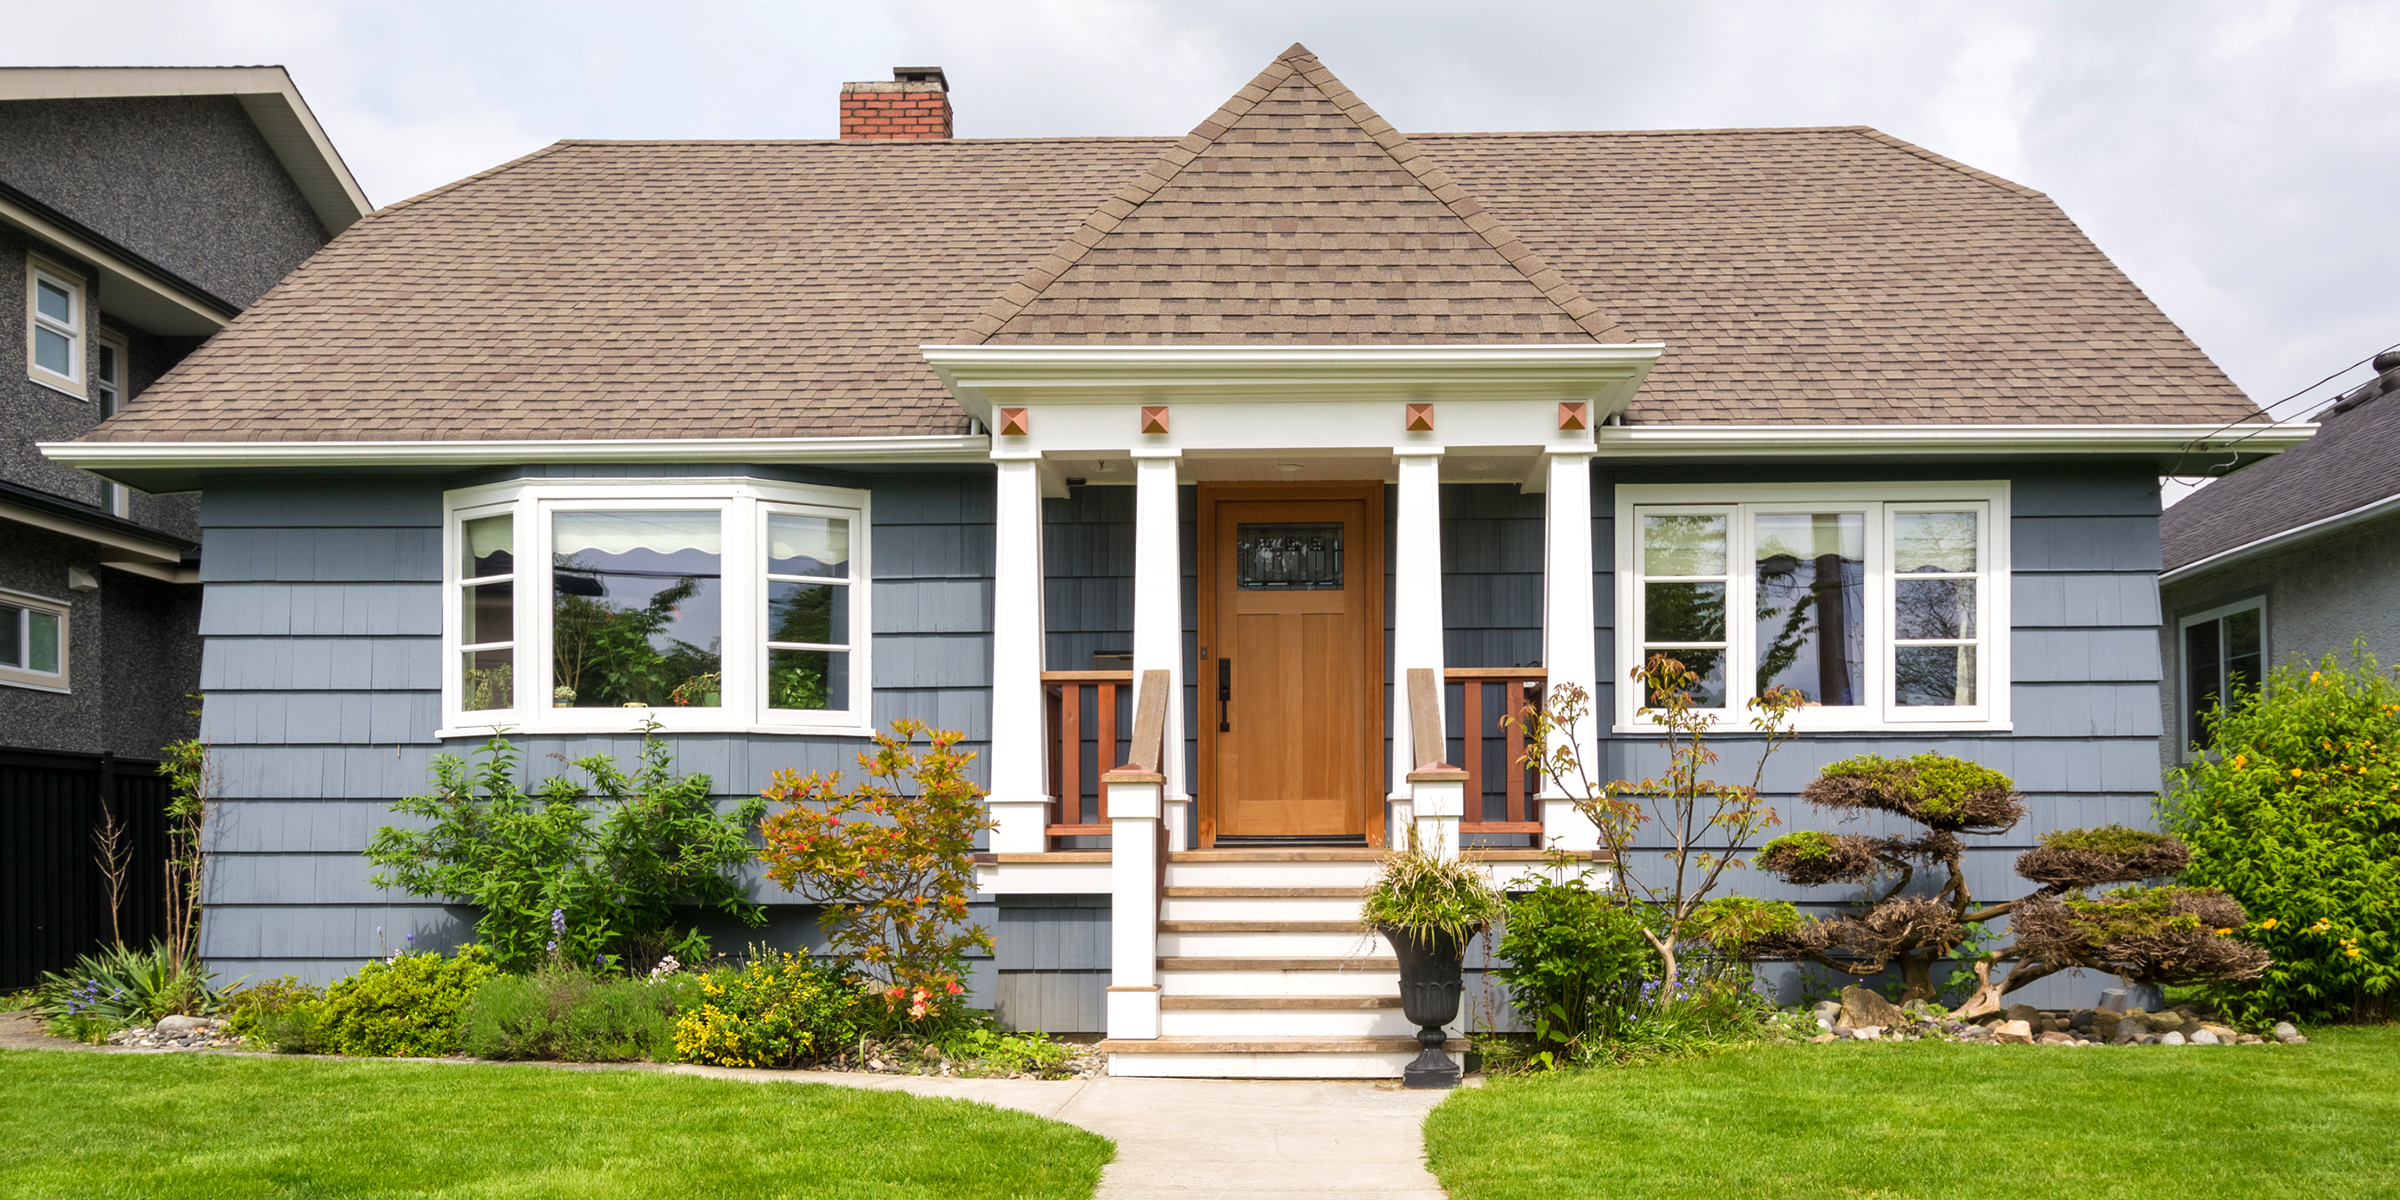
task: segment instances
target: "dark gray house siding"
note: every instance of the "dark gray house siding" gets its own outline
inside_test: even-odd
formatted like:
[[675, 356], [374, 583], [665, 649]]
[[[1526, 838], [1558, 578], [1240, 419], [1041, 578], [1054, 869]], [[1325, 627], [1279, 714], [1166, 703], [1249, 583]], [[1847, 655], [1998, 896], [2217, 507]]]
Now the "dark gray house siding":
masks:
[[[202, 952], [218, 975], [337, 977], [417, 934], [419, 946], [447, 946], [471, 937], [471, 912], [373, 888], [361, 851], [395, 798], [423, 792], [435, 753], [472, 753], [479, 739], [439, 740], [441, 495], [446, 489], [493, 481], [490, 476], [353, 480], [250, 476], [209, 479], [202, 516], [211, 548], [203, 566], [204, 732], [223, 768], [222, 801], [215, 813]], [[872, 489], [875, 715], [879, 726], [906, 715], [965, 732], [968, 750], [987, 746], [991, 540], [989, 472], [856, 476], [720, 465], [652, 472], [589, 469], [548, 473], [600, 476], [667, 474], [804, 478]], [[672, 737], [680, 769], [708, 775], [727, 801], [763, 790], [775, 769], [855, 771], [859, 739], [708, 734]], [[537, 736], [515, 739], [530, 779], [561, 770], [549, 754], [635, 753], [638, 738]], [[752, 938], [795, 947], [815, 938], [801, 906], [781, 905], [764, 936], [734, 926], [721, 930], [721, 949]], [[752, 896], [771, 905], [788, 895], [754, 877]], [[978, 965], [977, 992], [990, 1004], [989, 965]]]

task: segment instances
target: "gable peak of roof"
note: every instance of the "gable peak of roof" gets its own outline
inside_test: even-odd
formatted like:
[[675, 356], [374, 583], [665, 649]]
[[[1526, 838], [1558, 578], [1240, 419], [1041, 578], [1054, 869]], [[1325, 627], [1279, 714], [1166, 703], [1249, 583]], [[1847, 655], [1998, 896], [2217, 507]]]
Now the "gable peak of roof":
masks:
[[[1126, 330], [1129, 314], [1150, 319], [1131, 336], [1283, 341], [1458, 339], [1629, 342], [1632, 336], [1501, 224], [1299, 43], [1294, 43], [1162, 156], [1091, 213], [1077, 231], [1000, 295], [968, 329], [968, 341], [1086, 339]], [[1160, 293], [1207, 299], [1183, 320], [1154, 301]], [[1376, 303], [1351, 308], [1345, 301], [1371, 293]]]

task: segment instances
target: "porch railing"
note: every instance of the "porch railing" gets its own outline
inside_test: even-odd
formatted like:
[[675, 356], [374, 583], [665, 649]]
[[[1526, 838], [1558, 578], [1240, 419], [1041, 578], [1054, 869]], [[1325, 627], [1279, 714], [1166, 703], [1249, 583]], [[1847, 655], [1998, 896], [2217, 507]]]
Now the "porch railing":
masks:
[[1446, 681], [1459, 689], [1457, 711], [1461, 714], [1462, 747], [1457, 761], [1468, 774], [1466, 814], [1460, 825], [1460, 834], [1529, 835], [1538, 848], [1544, 831], [1538, 806], [1540, 783], [1537, 772], [1521, 765], [1526, 749], [1521, 716], [1527, 708], [1542, 705], [1547, 670], [1540, 667], [1447, 668]]
[[1112, 833], [1101, 776], [1122, 762], [1119, 730], [1130, 730], [1133, 672], [1087, 670], [1044, 672], [1042, 678], [1047, 704], [1047, 751], [1054, 798], [1048, 837], [1102, 837]]

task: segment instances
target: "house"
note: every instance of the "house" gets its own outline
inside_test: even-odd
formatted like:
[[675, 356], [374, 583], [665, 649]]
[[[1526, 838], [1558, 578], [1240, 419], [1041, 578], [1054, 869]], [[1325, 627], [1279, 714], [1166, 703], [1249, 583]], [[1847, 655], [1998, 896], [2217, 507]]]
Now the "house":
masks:
[[[17, 366], [0, 392], [0, 810], [8, 813], [0, 879], [0, 987], [23, 986], [110, 933], [109, 914], [89, 867], [95, 788], [113, 807], [156, 783], [149, 766], [166, 743], [197, 732], [190, 699], [200, 672], [197, 498], [133, 490], [43, 457], [36, 443], [78, 437], [124, 407], [267, 292], [276, 281], [371, 209], [282, 68], [14, 68], [0, 68], [0, 290], [21, 299], [18, 318], [0, 324], [0, 353]], [[135, 880], [157, 890], [147, 868]]]
[[[2315, 418], [2319, 433], [2290, 452], [2232, 471], [2165, 510], [2160, 523], [2163, 549], [2161, 651], [2166, 666], [2161, 688], [2164, 761], [2173, 768], [2209, 739], [2202, 717], [2221, 701], [2256, 686], [2277, 664], [2314, 662], [2331, 653], [2345, 658], [2359, 640], [2387, 667], [2400, 661], [2400, 486], [2400, 399], [2400, 351], [2386, 350], [2371, 361], [2378, 376], [2346, 392]], [[2193, 456], [2182, 469], [2229, 463], [2226, 456]]]
[[[1654, 650], [1700, 664], [1732, 720], [1765, 677], [1815, 700], [1768, 782], [1786, 797], [1835, 757], [1941, 748], [2008, 770], [2035, 799], [2036, 825], [1979, 851], [1996, 872], [2040, 827], [2147, 818], [2157, 778], [2158, 474], [2194, 450], [2257, 457], [2293, 444], [2041, 195], [1866, 128], [1403, 136], [1296, 45], [1183, 138], [954, 139], [940, 70], [845, 86], [841, 141], [562, 143], [367, 217], [118, 418], [48, 454], [146, 490], [203, 489], [206, 733], [226, 770], [203, 949], [222, 973], [334, 975], [400, 941], [460, 938], [471, 914], [371, 887], [358, 853], [394, 798], [423, 790], [431, 757], [509, 730], [528, 760], [630, 747], [651, 718], [728, 795], [755, 792], [775, 769], [846, 769], [870, 728], [906, 715], [967, 732], [998, 824], [977, 879], [1000, 946], [976, 993], [1015, 1026], [1105, 1032], [1120, 1074], [1389, 1075], [1413, 1052], [1388, 959], [1349, 922], [1377, 852], [1410, 826], [1514, 879], [1553, 846], [1590, 856], [1597, 839], [1566, 799], [1512, 771], [1496, 720], [1538, 689], [1577, 685], [1597, 698], [1585, 752], [1611, 774], [1655, 771], [1659, 750], [1622, 673]], [[635, 613], [648, 648], [600, 647], [592, 626]], [[805, 914], [784, 906], [777, 935], [805, 936]]]

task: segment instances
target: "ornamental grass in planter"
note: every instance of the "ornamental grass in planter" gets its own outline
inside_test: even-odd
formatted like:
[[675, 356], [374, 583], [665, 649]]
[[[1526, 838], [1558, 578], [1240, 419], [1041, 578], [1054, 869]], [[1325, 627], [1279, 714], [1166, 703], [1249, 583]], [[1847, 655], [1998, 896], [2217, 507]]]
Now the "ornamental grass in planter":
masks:
[[1404, 1086], [1412, 1088], [1455, 1088], [1461, 1072], [1442, 1050], [1445, 1025], [1457, 1017], [1463, 990], [1463, 963], [1467, 941], [1502, 916], [1506, 904], [1479, 868], [1459, 859], [1438, 857], [1423, 851], [1412, 838], [1410, 848], [1389, 857], [1367, 891], [1361, 910], [1361, 922], [1390, 940], [1398, 959], [1403, 1010], [1409, 1021], [1420, 1027], [1417, 1036], [1424, 1050], [1404, 1071]]

